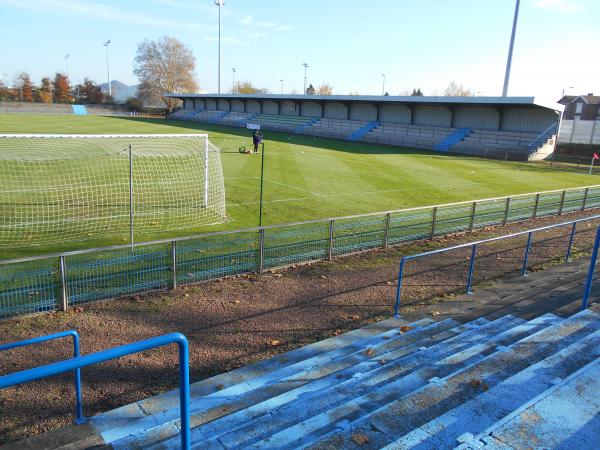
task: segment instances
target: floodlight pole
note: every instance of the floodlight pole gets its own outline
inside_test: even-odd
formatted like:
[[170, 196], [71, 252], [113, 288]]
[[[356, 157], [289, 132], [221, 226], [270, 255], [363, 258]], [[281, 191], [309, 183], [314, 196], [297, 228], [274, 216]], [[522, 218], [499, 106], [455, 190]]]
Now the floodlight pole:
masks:
[[280, 93], [282, 96], [283, 92], [283, 86], [284, 80], [282, 79], [280, 80], [281, 84], [281, 88]]
[[225, 4], [224, 0], [214, 0], [215, 5], [218, 6], [218, 94], [222, 93], [221, 92], [221, 7]]
[[512, 60], [513, 51], [516, 31], [520, 4], [520, 0], [516, 0], [516, 4], [514, 16], [510, 42], [505, 75], [502, 96], [505, 97], [507, 96], [508, 87], [510, 75]]
[[131, 248], [133, 251], [134, 237], [134, 209], [133, 186], [133, 160], [132, 149], [131, 145], [128, 146], [129, 162], [129, 198], [130, 220], [130, 240]]
[[69, 76], [69, 63], [68, 61], [70, 57], [70, 54], [66, 54], [64, 58], [66, 62], [66, 74], [68, 78]]
[[111, 83], [110, 79], [109, 58], [109, 46], [111, 42], [110, 40], [109, 40], [104, 43], [104, 45], [106, 48], [106, 61], [107, 73], [108, 89], [109, 97], [112, 97]]
[[303, 63], [304, 71], [304, 89], [303, 94], [306, 95], [307, 85], [307, 69], [308, 65], [307, 63]]
[[259, 227], [262, 226], [262, 221], [263, 199], [263, 190], [264, 168], [264, 164], [265, 150], [264, 143], [262, 143], [261, 148], [262, 149], [261, 156], [261, 167], [260, 188], [259, 211]]
[[235, 93], [235, 80], [236, 68], [232, 68], [233, 79], [232, 84], [232, 94]]
[[385, 94], [385, 87], [386, 75], [384, 74], [382, 74], [383, 81], [382, 84], [382, 94], [380, 95], [384, 96]]

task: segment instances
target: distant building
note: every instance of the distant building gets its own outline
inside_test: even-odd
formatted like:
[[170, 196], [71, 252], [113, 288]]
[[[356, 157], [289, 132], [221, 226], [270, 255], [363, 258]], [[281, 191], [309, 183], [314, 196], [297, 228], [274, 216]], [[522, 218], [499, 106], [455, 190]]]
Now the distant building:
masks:
[[587, 95], [571, 96], [565, 96], [557, 102], [565, 106], [563, 117], [563, 120], [600, 120], [600, 96], [596, 96], [589, 92]]

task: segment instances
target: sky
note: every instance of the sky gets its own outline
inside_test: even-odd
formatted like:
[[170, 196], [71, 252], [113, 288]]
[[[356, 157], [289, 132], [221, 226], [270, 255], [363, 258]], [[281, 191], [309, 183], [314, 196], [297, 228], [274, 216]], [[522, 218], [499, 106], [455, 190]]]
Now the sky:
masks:
[[[442, 91], [453, 80], [480, 95], [493, 96], [501, 94], [513, 16], [516, 0], [381, 0], [377, 2], [348, 0], [227, 0], [221, 11], [221, 91], [230, 93], [233, 81], [232, 68], [236, 68], [236, 80], [249, 81], [274, 93], [280, 93], [283, 79], [283, 93], [302, 92], [304, 79], [303, 62], [307, 63], [308, 82], [316, 86], [327, 81], [335, 94], [381, 94], [385, 75], [385, 90], [393, 96], [418, 87], [427, 95]], [[36, 83], [44, 76], [68, 70], [71, 81], [80, 82], [86, 76], [100, 83], [107, 80], [105, 41], [109, 40], [110, 78], [129, 84], [138, 83], [133, 71], [133, 61], [139, 42], [167, 35], [177, 38], [192, 50], [196, 58], [196, 77], [202, 92], [217, 92], [218, 9], [213, 0], [0, 0], [0, 76], [10, 84], [18, 72], [27, 71]], [[568, 94], [600, 93], [600, 0], [522, 0], [519, 17], [509, 90], [510, 96], [531, 96], [557, 100], [565, 87]]]

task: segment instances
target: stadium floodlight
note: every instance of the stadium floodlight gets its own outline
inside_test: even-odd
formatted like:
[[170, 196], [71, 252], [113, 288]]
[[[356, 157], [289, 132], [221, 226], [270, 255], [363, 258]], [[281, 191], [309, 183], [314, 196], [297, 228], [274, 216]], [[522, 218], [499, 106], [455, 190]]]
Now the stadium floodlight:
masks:
[[514, 44], [517, 25], [519, 9], [520, 5], [520, 0], [516, 0], [516, 3], [512, 29], [508, 55], [506, 68], [503, 89], [502, 94], [503, 98], [507, 96], [511, 67]]
[[282, 79], [280, 80], [281, 84], [281, 89], [280, 93], [282, 96], [283, 92], [283, 86], [284, 80]]
[[562, 88], [562, 92], [561, 99], [564, 98], [566, 89], [572, 89], [575, 87], [571, 86], [567, 86], [569, 87], [564, 87]]
[[109, 46], [111, 42], [111, 40], [107, 40], [104, 44], [106, 48], [106, 60], [107, 74], [108, 88], [109, 96], [112, 97], [111, 83], [110, 79], [109, 58]]
[[68, 61], [70, 57], [70, 54], [66, 54], [64, 58], [66, 63], [66, 72], [67, 78], [69, 75], [69, 63]]
[[218, 94], [222, 93], [221, 92], [221, 7], [225, 5], [225, 0], [214, 0], [215, 5], [218, 7]]
[[232, 82], [232, 93], [235, 93], [235, 81], [236, 67], [232, 68], [233, 79]]
[[307, 63], [303, 63], [304, 71], [304, 89], [303, 93], [306, 94], [307, 86], [307, 69], [308, 65]]
[[0, 248], [17, 248], [104, 239], [126, 242], [152, 237], [159, 233], [197, 229], [198, 226], [222, 223], [225, 219], [225, 190], [219, 149], [210, 143], [206, 134], [183, 134], [179, 135], [0, 135], [0, 196], [4, 205], [0, 209]]
[[385, 86], [386, 76], [387, 75], [383, 74], [381, 75], [383, 79], [382, 84], [382, 96], [386, 95], [385, 94]]

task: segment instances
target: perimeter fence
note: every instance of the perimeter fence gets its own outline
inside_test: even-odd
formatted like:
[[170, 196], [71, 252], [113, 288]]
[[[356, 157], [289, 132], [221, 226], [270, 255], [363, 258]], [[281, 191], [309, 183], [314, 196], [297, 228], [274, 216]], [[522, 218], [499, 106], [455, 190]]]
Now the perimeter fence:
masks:
[[209, 280], [231, 275], [259, 272], [273, 268], [333, 258], [338, 256], [475, 229], [596, 208], [600, 207], [600, 185], [580, 188], [535, 193], [449, 204], [261, 227], [241, 230], [217, 232], [188, 237], [91, 249], [0, 261], [0, 319], [26, 314], [66, 309], [89, 302]]

